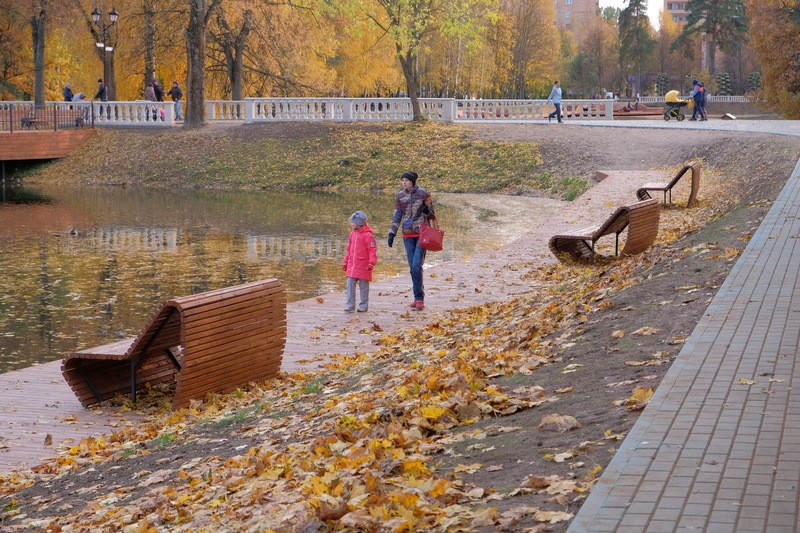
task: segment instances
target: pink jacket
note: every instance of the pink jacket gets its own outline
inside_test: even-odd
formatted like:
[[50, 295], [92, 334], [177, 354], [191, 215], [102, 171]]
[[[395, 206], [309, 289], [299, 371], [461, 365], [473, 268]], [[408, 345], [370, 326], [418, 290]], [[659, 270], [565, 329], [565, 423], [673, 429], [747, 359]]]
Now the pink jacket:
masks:
[[377, 262], [377, 245], [371, 229], [369, 225], [365, 225], [352, 231], [349, 236], [349, 240], [346, 253], [343, 262], [343, 267], [348, 277], [363, 279], [370, 281], [372, 280], [372, 269]]

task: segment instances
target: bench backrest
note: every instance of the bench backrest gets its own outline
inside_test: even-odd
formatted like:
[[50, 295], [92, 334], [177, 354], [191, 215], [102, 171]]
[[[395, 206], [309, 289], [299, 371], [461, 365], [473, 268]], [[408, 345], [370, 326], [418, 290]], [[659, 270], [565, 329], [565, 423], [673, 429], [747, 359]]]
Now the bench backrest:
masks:
[[673, 188], [687, 172], [691, 171], [691, 187], [689, 197], [687, 201], [687, 207], [691, 207], [694, 202], [696, 201], [699, 190], [700, 182], [700, 164], [696, 162], [690, 162], [685, 165], [675, 176], [670, 182], [667, 188], [668, 190]]
[[660, 217], [660, 205], [658, 200], [654, 199], [650, 199], [627, 206], [629, 222], [625, 245], [621, 253], [624, 255], [632, 255], [640, 253], [651, 247], [657, 236]]
[[172, 405], [176, 407], [188, 404], [190, 399], [203, 397], [207, 392], [227, 392], [250, 382], [268, 379], [277, 375], [280, 369], [286, 338], [286, 296], [284, 286], [277, 280], [273, 279], [233, 287], [173, 300], [166, 303], [177, 308], [181, 318], [181, 342], [184, 357]]
[[629, 223], [629, 207], [627, 206], [620, 207], [610, 216], [606, 220], [593, 234], [592, 239], [595, 241], [601, 237], [606, 235], [622, 233]]

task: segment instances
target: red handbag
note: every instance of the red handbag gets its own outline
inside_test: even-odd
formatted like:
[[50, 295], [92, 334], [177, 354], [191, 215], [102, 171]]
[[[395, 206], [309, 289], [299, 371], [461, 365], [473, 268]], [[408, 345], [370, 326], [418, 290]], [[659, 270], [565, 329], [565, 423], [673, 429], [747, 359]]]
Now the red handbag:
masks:
[[444, 231], [438, 228], [438, 223], [435, 218], [431, 220], [431, 225], [425, 222], [420, 225], [419, 245], [424, 249], [428, 251], [441, 251], [443, 247]]

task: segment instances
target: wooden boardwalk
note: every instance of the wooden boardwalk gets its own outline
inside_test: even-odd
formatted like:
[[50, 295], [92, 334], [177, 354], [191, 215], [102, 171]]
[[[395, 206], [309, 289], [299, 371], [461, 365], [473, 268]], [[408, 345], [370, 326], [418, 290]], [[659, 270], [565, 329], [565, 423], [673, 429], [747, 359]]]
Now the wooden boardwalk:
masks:
[[[432, 315], [449, 310], [496, 301], [503, 301], [531, 291], [530, 282], [521, 278], [530, 266], [555, 261], [546, 244], [553, 234], [602, 220], [619, 205], [621, 197], [634, 201], [636, 189], [648, 180], [664, 177], [662, 173], [608, 171], [608, 177], [574, 202], [566, 204], [557, 217], [546, 220], [535, 220], [535, 213], [531, 213], [531, 232], [511, 244], [496, 250], [479, 253], [462, 262], [452, 262], [425, 269], [426, 309], [422, 312], [409, 310], [411, 287], [409, 276], [404, 275], [371, 284], [369, 312], [348, 314], [343, 311], [345, 297], [341, 291], [289, 304], [287, 310], [287, 341], [282, 370], [288, 372], [315, 367], [314, 358], [332, 353], [353, 353], [371, 351], [380, 335], [430, 322]], [[47, 457], [56, 455], [58, 445], [67, 445], [85, 436], [97, 436], [136, 422], [136, 414], [108, 407], [100, 410], [82, 408], [60, 374], [61, 361], [57, 361], [0, 375], [0, 472], [34, 466]]]

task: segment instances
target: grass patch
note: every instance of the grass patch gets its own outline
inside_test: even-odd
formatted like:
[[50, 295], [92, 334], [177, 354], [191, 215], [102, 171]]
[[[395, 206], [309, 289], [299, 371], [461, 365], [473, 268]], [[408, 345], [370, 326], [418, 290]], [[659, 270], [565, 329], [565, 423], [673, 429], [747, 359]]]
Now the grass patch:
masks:
[[551, 196], [572, 197], [585, 186], [578, 180], [537, 173], [541, 158], [538, 143], [525, 141], [505, 142], [475, 139], [468, 126], [428, 123], [419, 124], [392, 124], [370, 125], [348, 124], [312, 125], [299, 123], [220, 127], [216, 126], [190, 131], [176, 129], [168, 132], [145, 132], [120, 129], [100, 129], [92, 140], [66, 159], [32, 171], [25, 176], [33, 182], [52, 182], [67, 181], [71, 183], [148, 185], [173, 188], [355, 190], [397, 190], [402, 171], [414, 169], [422, 176], [421, 184], [439, 192], [490, 192], [510, 194], [537, 193]]
[[168, 432], [160, 435], [151, 441], [150, 447], [157, 449], [166, 447], [173, 443], [176, 439], [176, 432]]
[[322, 379], [315, 379], [305, 385], [300, 393], [303, 395], [319, 394], [322, 390]]

